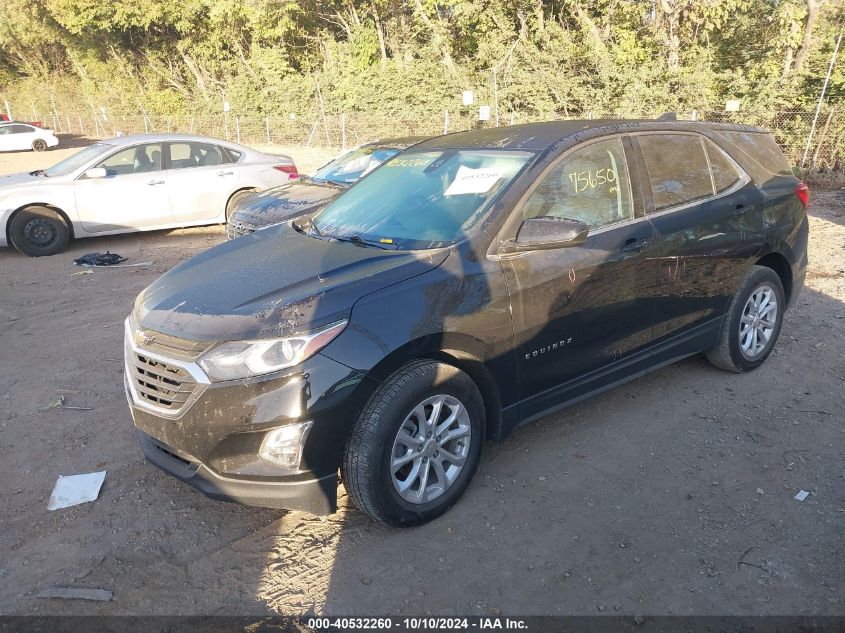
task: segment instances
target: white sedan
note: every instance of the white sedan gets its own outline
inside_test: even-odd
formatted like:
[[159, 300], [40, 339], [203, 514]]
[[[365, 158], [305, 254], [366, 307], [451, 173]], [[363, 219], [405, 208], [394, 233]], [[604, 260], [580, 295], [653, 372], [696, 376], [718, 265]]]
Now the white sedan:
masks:
[[53, 131], [24, 123], [12, 122], [0, 123], [0, 151], [23, 151], [28, 150], [41, 151], [57, 146], [59, 142]]
[[62, 251], [72, 238], [225, 223], [229, 212], [239, 200], [255, 191], [283, 184], [299, 176], [294, 162], [288, 156], [274, 156], [220, 140], [196, 136], [167, 134], [127, 136], [94, 143], [48, 169], [0, 177], [0, 246], [11, 245], [24, 254], [35, 256], [51, 255]]

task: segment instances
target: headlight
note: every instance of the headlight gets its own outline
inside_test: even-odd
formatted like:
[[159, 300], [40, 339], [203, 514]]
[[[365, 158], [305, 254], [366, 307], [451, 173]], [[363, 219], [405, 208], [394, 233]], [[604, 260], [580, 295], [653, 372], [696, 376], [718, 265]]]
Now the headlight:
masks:
[[214, 347], [199, 360], [199, 364], [213, 381], [224, 381], [262, 375], [297, 365], [316, 353], [342, 332], [348, 321], [341, 321], [320, 330], [284, 338], [225, 342]]

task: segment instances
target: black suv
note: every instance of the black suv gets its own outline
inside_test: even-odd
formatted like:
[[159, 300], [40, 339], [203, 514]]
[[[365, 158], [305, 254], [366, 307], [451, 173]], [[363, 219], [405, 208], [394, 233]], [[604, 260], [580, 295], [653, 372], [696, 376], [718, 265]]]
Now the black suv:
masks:
[[478, 464], [484, 440], [505, 438], [515, 427], [649, 371], [702, 351], [718, 367], [744, 373], [761, 365], [776, 344], [784, 313], [803, 287], [807, 258], [807, 189], [793, 175], [771, 136], [762, 129], [729, 125], [655, 121], [572, 121], [531, 124], [453, 134], [425, 141], [383, 164], [316, 214], [221, 244], [180, 264], [143, 291], [126, 323], [126, 393], [147, 459], [214, 498], [323, 513], [335, 510], [338, 469], [353, 502], [376, 520], [395, 525], [418, 524], [440, 515], [464, 493]]

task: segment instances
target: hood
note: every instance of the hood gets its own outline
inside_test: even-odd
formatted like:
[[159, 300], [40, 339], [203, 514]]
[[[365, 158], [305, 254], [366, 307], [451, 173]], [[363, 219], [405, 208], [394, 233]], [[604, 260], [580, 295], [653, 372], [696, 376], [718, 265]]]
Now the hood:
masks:
[[30, 184], [43, 184], [46, 178], [42, 176], [34, 176], [27, 173], [18, 173], [16, 174], [6, 175], [0, 176], [0, 190], [13, 187]]
[[310, 213], [327, 204], [343, 191], [344, 187], [312, 182], [308, 180], [300, 180], [269, 189], [246, 198], [236, 208], [230, 220], [232, 222], [242, 221], [254, 226], [263, 226], [278, 223]]
[[362, 296], [434, 269], [446, 259], [449, 250], [415, 251], [390, 251], [319, 239], [298, 233], [287, 223], [237, 239], [225, 242], [182, 263], [161, 277], [142, 292], [136, 303], [136, 319], [142, 327], [181, 338], [212, 341], [279, 337], [304, 332], [347, 318], [354, 303]]

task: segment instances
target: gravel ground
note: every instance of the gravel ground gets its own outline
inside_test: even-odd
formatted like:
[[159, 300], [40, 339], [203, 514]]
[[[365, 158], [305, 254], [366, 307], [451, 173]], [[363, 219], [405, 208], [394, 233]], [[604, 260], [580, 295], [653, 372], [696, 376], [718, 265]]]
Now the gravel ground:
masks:
[[[342, 499], [339, 513], [326, 518], [214, 502], [143, 462], [121, 388], [122, 322], [139, 291], [176, 263], [224, 238], [220, 227], [98, 238], [76, 242], [61, 256], [33, 259], [0, 249], [0, 614], [254, 614], [311, 612], [333, 614], [845, 614], [845, 419], [842, 395], [845, 345], [845, 192], [814, 192], [811, 208], [811, 262], [805, 291], [788, 315], [776, 351], [759, 371], [740, 376], [723, 373], [698, 356], [656, 372], [519, 430], [504, 444], [487, 446], [478, 474], [461, 502], [441, 519], [417, 529], [393, 530], [370, 522]], [[109, 474], [97, 501], [52, 513], [45, 508], [57, 476], [105, 469]], [[101, 269], [75, 277], [74, 256], [109, 249], [138, 262], [154, 261], [149, 268]], [[52, 585], [110, 589], [115, 599], [103, 603], [36, 598], [38, 591]], [[0, 174], [44, 167], [57, 160], [63, 150], [40, 154], [0, 154]], [[311, 150], [287, 148], [305, 172], [327, 158]], [[91, 410], [48, 408], [61, 395], [66, 404]], [[801, 488], [811, 493], [803, 503], [792, 498]]]

